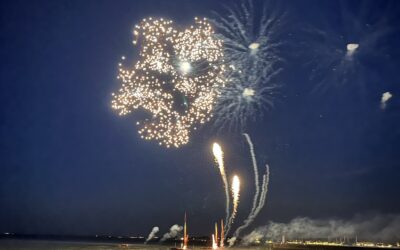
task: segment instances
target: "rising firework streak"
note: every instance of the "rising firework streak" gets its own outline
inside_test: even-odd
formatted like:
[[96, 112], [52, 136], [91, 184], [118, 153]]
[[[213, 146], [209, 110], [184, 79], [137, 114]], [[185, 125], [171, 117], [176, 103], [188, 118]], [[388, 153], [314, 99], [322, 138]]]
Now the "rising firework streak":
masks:
[[184, 219], [184, 223], [183, 232], [184, 230], [183, 240], [180, 248], [175, 247], [170, 249], [171, 250], [186, 250], [188, 249], [188, 245], [189, 237], [187, 233], [187, 228], [186, 211], [185, 214]]
[[219, 224], [215, 223], [215, 241], [218, 247], [218, 225]]
[[221, 232], [220, 247], [222, 247], [223, 249], [224, 245], [225, 235], [224, 228], [224, 224], [222, 218], [221, 220]]
[[224, 163], [223, 158], [223, 152], [219, 144], [218, 143], [214, 143], [213, 146], [213, 152], [215, 160], [219, 168], [221, 177], [224, 184], [225, 193], [226, 201], [226, 213], [225, 224], [228, 225], [229, 221], [230, 213], [229, 209], [230, 209], [229, 187], [225, 171]]
[[229, 224], [227, 228], [227, 233], [228, 233], [230, 228], [233, 223], [235, 217], [236, 217], [238, 205], [239, 204], [240, 186], [240, 180], [238, 176], [236, 174], [233, 178], [232, 185], [233, 207], [233, 210], [229, 220]]
[[218, 249], [218, 246], [216, 241], [215, 238], [214, 234], [212, 234], [212, 249]]

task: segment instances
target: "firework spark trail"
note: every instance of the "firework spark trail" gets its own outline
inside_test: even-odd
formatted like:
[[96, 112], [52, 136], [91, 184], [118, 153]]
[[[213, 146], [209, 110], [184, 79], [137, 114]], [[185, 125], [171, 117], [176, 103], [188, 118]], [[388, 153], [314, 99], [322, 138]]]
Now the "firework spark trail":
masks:
[[244, 221], [244, 224], [237, 228], [229, 242], [229, 246], [233, 246], [236, 240], [240, 235], [241, 231], [248, 227], [252, 223], [264, 206], [266, 201], [266, 197], [268, 192], [269, 179], [270, 173], [268, 163], [266, 166], [266, 171], [263, 176], [263, 180], [261, 186], [261, 194], [260, 192], [259, 181], [258, 168], [255, 154], [254, 150], [254, 146], [249, 135], [245, 133], [242, 135], [244, 135], [249, 146], [252, 160], [255, 177], [256, 189], [255, 195], [253, 201], [253, 206], [248, 216]]
[[221, 177], [224, 185], [226, 200], [226, 217], [225, 222], [227, 228], [227, 224], [229, 223], [230, 211], [229, 212], [230, 207], [230, 203], [229, 186], [225, 171], [223, 157], [223, 152], [219, 144], [214, 142], [213, 147], [213, 152], [215, 159], [216, 162], [219, 168]]
[[[254, 220], [264, 206], [266, 201], [266, 197], [268, 192], [269, 179], [270, 175], [269, 169], [269, 165], [267, 163], [266, 168], [266, 172], [263, 176], [262, 192], [261, 193], [259, 203], [253, 214], [252, 219], [253, 220]], [[252, 221], [249, 223], [250, 224]]]
[[232, 183], [232, 188], [233, 204], [233, 208], [232, 213], [229, 219], [229, 226], [228, 224], [227, 229], [226, 233], [228, 233], [233, 223], [235, 217], [236, 217], [240, 194], [240, 180], [238, 176], [236, 174], [233, 178]]
[[229, 242], [230, 246], [233, 246], [236, 240], [240, 235], [241, 231], [248, 227], [254, 220], [264, 206], [266, 201], [266, 196], [268, 192], [269, 178], [270, 173], [269, 172], [269, 167], [270, 166], [266, 165], [266, 172], [263, 176], [263, 180], [262, 189], [259, 201], [257, 206], [253, 213], [250, 213], [247, 219], [245, 220], [243, 225], [237, 228], [231, 241]]
[[255, 185], [255, 194], [253, 200], [253, 205], [250, 214], [252, 214], [256, 208], [257, 204], [257, 202], [260, 190], [259, 185], [259, 177], [257, 163], [254, 151], [254, 146], [251, 140], [249, 135], [246, 133], [243, 134], [246, 139], [250, 149], [250, 152], [252, 160], [253, 169], [254, 173]]

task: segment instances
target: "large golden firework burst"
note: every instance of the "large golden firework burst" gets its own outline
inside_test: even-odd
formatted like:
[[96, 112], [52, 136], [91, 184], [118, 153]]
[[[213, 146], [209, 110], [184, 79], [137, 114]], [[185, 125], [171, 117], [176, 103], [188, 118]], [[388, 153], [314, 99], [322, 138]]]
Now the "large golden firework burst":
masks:
[[195, 18], [193, 25], [183, 30], [176, 29], [171, 20], [147, 18], [134, 28], [134, 44], [140, 45], [139, 59], [132, 69], [127, 69], [120, 63], [118, 79], [122, 80], [122, 86], [118, 92], [113, 94], [112, 107], [119, 111], [119, 115], [125, 115], [137, 109], [144, 109], [150, 113], [151, 117], [137, 123], [141, 137], [147, 140], [156, 140], [161, 145], [179, 147], [189, 142], [191, 130], [210, 120], [215, 102], [218, 95], [218, 88], [224, 85], [223, 45], [221, 40], [215, 38], [213, 29], [206, 19]]

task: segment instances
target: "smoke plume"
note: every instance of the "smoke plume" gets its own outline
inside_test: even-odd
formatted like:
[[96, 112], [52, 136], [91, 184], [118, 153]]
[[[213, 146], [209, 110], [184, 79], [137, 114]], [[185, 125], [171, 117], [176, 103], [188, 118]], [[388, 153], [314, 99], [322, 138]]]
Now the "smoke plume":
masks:
[[229, 241], [229, 245], [232, 246], [234, 245], [236, 240], [240, 235], [241, 231], [248, 227], [252, 223], [259, 213], [264, 206], [266, 201], [266, 196], [268, 192], [269, 178], [269, 167], [270, 166], [266, 165], [266, 171], [263, 177], [263, 181], [261, 187], [261, 192], [260, 194], [259, 181], [258, 168], [254, 151], [254, 147], [249, 135], [244, 133], [246, 139], [249, 146], [253, 165], [254, 174], [256, 189], [255, 194], [253, 200], [253, 205], [251, 210], [248, 216], [244, 221], [243, 225], [237, 228], [233, 235], [234, 237]]
[[253, 205], [250, 214], [252, 214], [256, 208], [258, 198], [260, 190], [259, 185], [259, 180], [258, 169], [255, 155], [254, 151], [254, 147], [251, 140], [249, 135], [246, 133], [242, 134], [244, 135], [249, 145], [250, 151], [251, 156], [252, 160], [254, 175], [255, 193], [253, 200]]
[[237, 238], [235, 237], [233, 237], [227, 240], [229, 244], [229, 247], [233, 246], [235, 243]]
[[168, 233], [165, 233], [162, 238], [161, 241], [162, 242], [166, 240], [171, 238], [175, 238], [183, 229], [183, 227], [176, 224], [172, 226], [171, 227]]
[[279, 241], [284, 235], [287, 240], [328, 239], [342, 238], [346, 237], [347, 239], [351, 238], [355, 240], [356, 236], [359, 241], [379, 241], [392, 242], [400, 240], [400, 215], [388, 214], [390, 215], [377, 215], [371, 216], [361, 215], [357, 215], [353, 218], [349, 220], [325, 219], [313, 219], [306, 217], [299, 217], [292, 220], [288, 223], [283, 223], [271, 222], [264, 226], [258, 228], [243, 238], [242, 244], [247, 245], [257, 242], [255, 241], [272, 240]]
[[146, 243], [155, 237], [156, 235], [159, 231], [159, 227], [153, 227], [152, 231], [150, 233], [147, 238], [145, 242]]

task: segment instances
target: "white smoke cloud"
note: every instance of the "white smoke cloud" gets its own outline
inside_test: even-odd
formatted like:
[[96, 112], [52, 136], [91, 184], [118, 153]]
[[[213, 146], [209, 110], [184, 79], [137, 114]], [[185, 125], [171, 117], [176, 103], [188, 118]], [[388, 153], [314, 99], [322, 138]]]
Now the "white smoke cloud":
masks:
[[235, 237], [233, 237], [227, 240], [229, 244], [230, 248], [231, 247], [235, 244], [237, 238]]
[[150, 233], [147, 238], [145, 242], [146, 243], [155, 237], [156, 235], [159, 231], [159, 227], [155, 226], [157, 227], [153, 227], [152, 231]]
[[183, 229], [183, 227], [176, 224], [172, 226], [171, 227], [168, 233], [165, 233], [162, 238], [161, 241], [164, 241], [171, 238], [175, 238]]
[[342, 220], [328, 219], [324, 220], [318, 219], [313, 219], [306, 217], [299, 217], [294, 219], [288, 223], [281, 223], [271, 222], [264, 226], [258, 228], [243, 238], [242, 244], [247, 245], [260, 241], [269, 239], [279, 241], [282, 237], [284, 235], [286, 239], [296, 240], [297, 239], [316, 239], [339, 238], [343, 237], [350, 238], [354, 238], [357, 236], [359, 240], [368, 240], [392, 242], [400, 240], [400, 215], [388, 214], [390, 215], [377, 215], [373, 216], [359, 215], [350, 220]]
[[384, 109], [386, 108], [387, 104], [387, 103], [393, 96], [390, 92], [386, 92], [382, 94], [381, 101], [381, 108]]
[[242, 244], [247, 246], [257, 242], [259, 242], [265, 238], [265, 233], [266, 233], [263, 229], [265, 228], [259, 228], [253, 231], [249, 234], [243, 237]]

